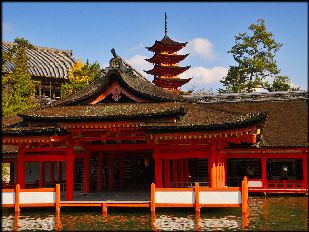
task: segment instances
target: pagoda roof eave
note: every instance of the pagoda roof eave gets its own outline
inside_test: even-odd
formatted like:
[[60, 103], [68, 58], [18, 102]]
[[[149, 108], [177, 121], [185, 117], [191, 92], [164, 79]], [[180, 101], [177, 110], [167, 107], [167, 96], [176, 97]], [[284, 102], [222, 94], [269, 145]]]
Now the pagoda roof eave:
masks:
[[180, 67], [178, 66], [165, 66], [157, 65], [159, 66], [155, 66], [153, 69], [146, 71], [147, 70], [143, 70], [148, 74], [150, 74], [160, 76], [176, 76], [184, 72], [190, 68], [191, 66]]
[[144, 59], [147, 61], [151, 63], [162, 63], [175, 64], [185, 59], [189, 54], [180, 55], [174, 54], [165, 54], [155, 53], [154, 56], [148, 59]]

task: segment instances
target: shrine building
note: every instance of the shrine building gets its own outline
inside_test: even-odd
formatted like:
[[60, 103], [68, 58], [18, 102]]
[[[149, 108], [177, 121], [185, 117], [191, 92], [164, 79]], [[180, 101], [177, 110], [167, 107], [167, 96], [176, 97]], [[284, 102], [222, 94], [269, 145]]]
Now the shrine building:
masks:
[[[188, 56], [176, 53], [186, 45], [168, 38], [166, 29], [163, 39], [147, 49], [155, 53], [148, 61], [154, 64], [154, 68], [146, 72], [154, 76], [153, 84], [112, 50], [113, 55], [109, 65], [95, 82], [68, 97], [60, 99], [48, 106], [39, 107], [9, 118], [2, 118], [2, 143], [4, 148], [1, 162], [10, 163], [10, 180], [3, 187], [18, 184], [23, 188], [54, 186], [55, 183], [60, 183], [66, 194], [66, 200], [74, 200], [74, 191], [91, 192], [148, 190], [153, 181], [158, 188], [188, 187], [197, 182], [210, 188], [223, 188], [227, 186], [239, 186], [244, 176], [248, 176], [249, 192], [274, 193], [308, 193], [308, 93], [304, 91], [264, 93], [226, 94], [216, 94], [200, 96], [189, 95], [185, 96], [179, 94], [179, 88], [191, 79], [179, 79], [178, 75], [189, 68], [177, 66], [179, 62]], [[282, 166], [288, 170], [283, 179]], [[16, 153], [8, 148], [17, 149]]]

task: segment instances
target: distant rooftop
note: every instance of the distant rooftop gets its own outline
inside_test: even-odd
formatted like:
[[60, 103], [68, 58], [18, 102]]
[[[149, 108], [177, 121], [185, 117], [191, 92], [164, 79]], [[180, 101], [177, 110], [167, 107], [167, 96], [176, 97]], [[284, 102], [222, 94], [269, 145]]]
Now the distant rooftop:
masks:
[[279, 91], [277, 92], [263, 92], [241, 93], [228, 93], [216, 94], [194, 95], [195, 94], [189, 95], [184, 95], [184, 97], [189, 98], [196, 101], [206, 103], [229, 102], [244, 102], [248, 101], [250, 102], [271, 101], [275, 100], [276, 101], [284, 100], [301, 99], [308, 99], [308, 92], [304, 91]]
[[[33, 77], [37, 77], [64, 78], [68, 78], [68, 72], [72, 67], [76, 61], [74, 59], [72, 50], [64, 50], [44, 47], [34, 46], [36, 48], [32, 50], [27, 49], [27, 55], [29, 59], [28, 67], [29, 65], [29, 71]], [[2, 42], [2, 51], [6, 52], [15, 44], [10, 42]], [[10, 72], [13, 70], [14, 66], [11, 62], [5, 62], [4, 72]]]

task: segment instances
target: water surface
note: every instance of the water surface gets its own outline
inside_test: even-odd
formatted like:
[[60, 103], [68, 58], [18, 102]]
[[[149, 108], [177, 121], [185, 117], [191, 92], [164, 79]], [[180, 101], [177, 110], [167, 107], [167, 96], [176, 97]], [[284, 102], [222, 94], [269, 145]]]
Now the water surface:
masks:
[[130, 231], [177, 231], [204, 231], [208, 230], [223, 231], [230, 230], [234, 231], [245, 230], [272, 231], [277, 230], [304, 231], [308, 230], [308, 197], [282, 196], [249, 196], [249, 210], [250, 212], [248, 217], [242, 217], [240, 208], [202, 208], [200, 215], [195, 214], [194, 209], [165, 209], [157, 208], [155, 216], [150, 214], [149, 209], [122, 209], [110, 208], [107, 216], [102, 216], [99, 208], [61, 208], [61, 215], [56, 215], [53, 208], [37, 209], [26, 209], [22, 208], [19, 216], [14, 214], [13, 209], [6, 209], [2, 210], [2, 231], [21, 231], [26, 230], [49, 231], [53, 230], [62, 231], [119, 231], [123, 230]]

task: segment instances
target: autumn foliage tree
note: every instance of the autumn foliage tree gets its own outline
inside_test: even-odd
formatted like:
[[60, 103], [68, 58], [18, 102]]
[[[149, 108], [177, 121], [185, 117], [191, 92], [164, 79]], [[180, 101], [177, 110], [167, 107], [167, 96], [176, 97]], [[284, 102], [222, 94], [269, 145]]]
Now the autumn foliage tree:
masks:
[[[33, 45], [23, 38], [16, 38], [12, 47], [8, 51], [2, 53], [2, 104], [2, 116], [9, 116], [18, 114], [23, 112], [31, 108], [36, 106], [34, 95], [35, 93], [35, 85], [32, 79], [31, 80], [31, 75], [28, 69], [28, 65], [26, 51], [28, 49], [35, 49]], [[4, 68], [7, 61], [13, 65], [13, 70], [10, 72], [5, 72]]]
[[[249, 25], [250, 34], [246, 33], [241, 33], [235, 37], [235, 44], [228, 53], [231, 53], [237, 65], [230, 67], [226, 76], [220, 81], [226, 89], [219, 89], [219, 92], [252, 92], [253, 88], [262, 87], [267, 89], [270, 91], [281, 91], [296, 90], [296, 88], [292, 88], [289, 78], [286, 76], [279, 76], [280, 70], [277, 65], [275, 58], [275, 56], [282, 46], [282, 44], [276, 42], [273, 37], [273, 33], [266, 31], [265, 21], [262, 19], [258, 19], [257, 23]], [[269, 83], [272, 79], [273, 83]]]
[[96, 62], [92, 64], [91, 65], [87, 59], [86, 64], [83, 64], [80, 60], [75, 63], [75, 64], [69, 72], [68, 75], [69, 82], [65, 84], [62, 85], [62, 96], [65, 97], [83, 88], [91, 83], [95, 80], [100, 76], [101, 71], [99, 63]]

